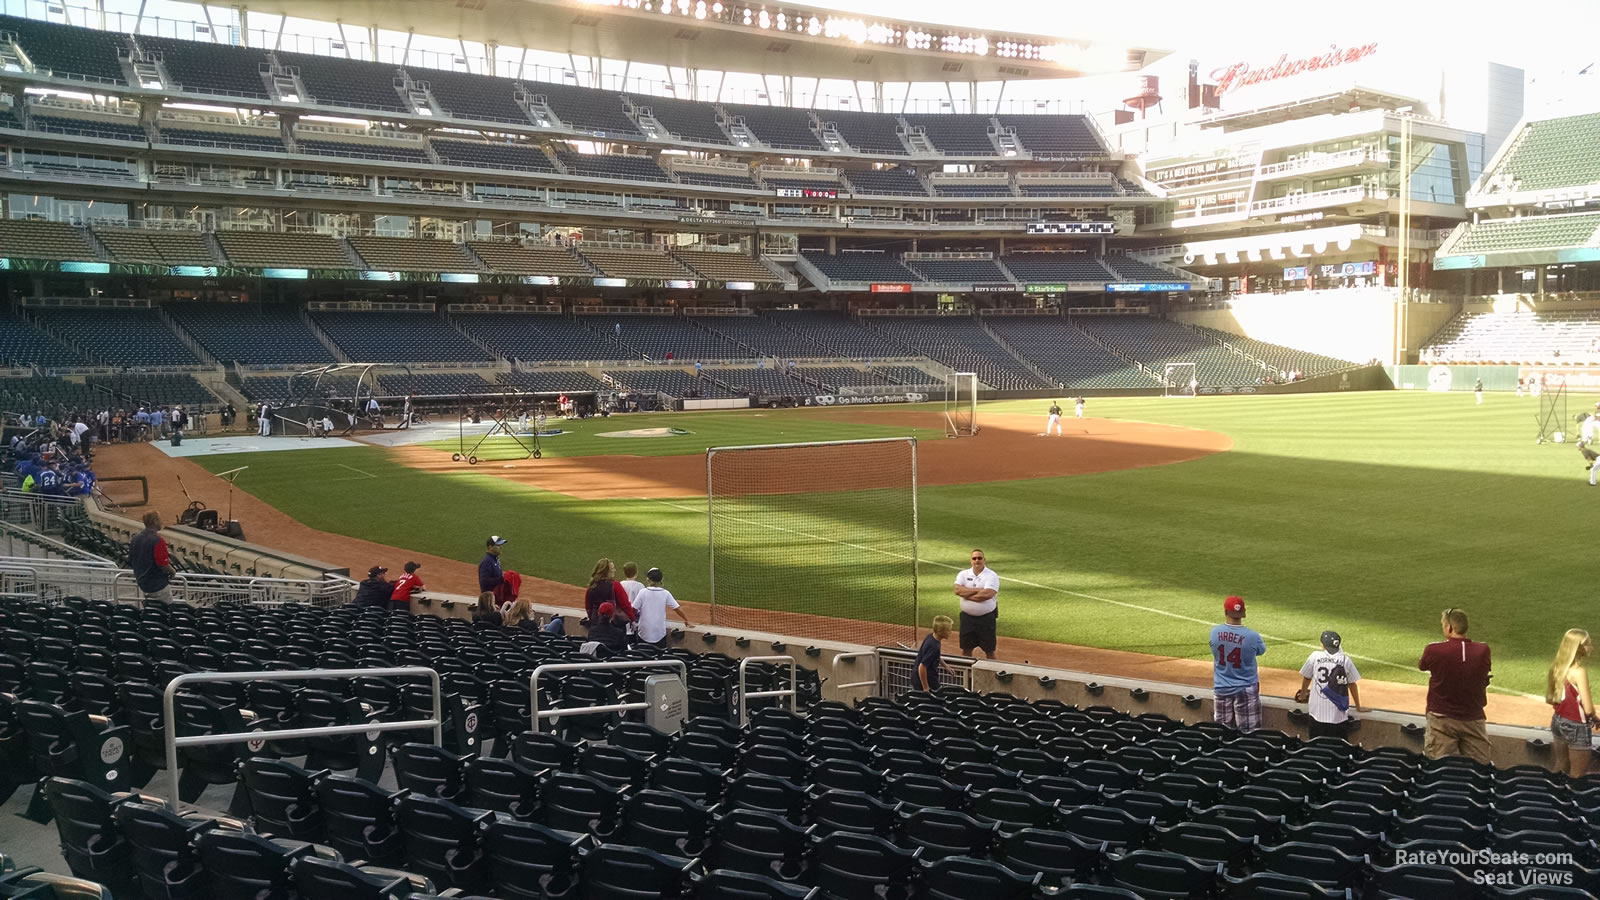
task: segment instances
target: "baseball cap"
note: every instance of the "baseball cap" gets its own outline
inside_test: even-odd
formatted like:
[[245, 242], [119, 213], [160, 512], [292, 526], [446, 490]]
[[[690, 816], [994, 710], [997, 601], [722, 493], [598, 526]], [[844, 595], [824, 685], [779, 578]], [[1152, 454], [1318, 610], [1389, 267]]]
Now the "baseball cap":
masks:
[[1242, 598], [1236, 595], [1233, 595], [1226, 598], [1224, 602], [1224, 611], [1226, 615], [1239, 615], [1245, 613], [1245, 604]]
[[374, 566], [369, 569], [369, 577], [375, 577], [380, 574], [387, 572], [387, 567]]
[[657, 567], [651, 567], [646, 573], [647, 580], [660, 583], [663, 579], [663, 574], [661, 569]]
[[420, 564], [414, 561], [409, 561], [405, 564], [404, 568], [407, 573], [411, 573], [414, 572], [421, 567]]
[[1339, 651], [1342, 643], [1342, 638], [1336, 631], [1330, 630], [1326, 630], [1321, 635], [1320, 640], [1321, 644], [1326, 651], [1330, 653], [1335, 653]]
[[486, 546], [495, 545], [503, 545], [507, 543], [507, 540], [497, 535], [491, 535], [486, 542]]
[[609, 617], [613, 615], [615, 610], [614, 604], [610, 602], [604, 602], [599, 605], [598, 610], [599, 615], [605, 617]]

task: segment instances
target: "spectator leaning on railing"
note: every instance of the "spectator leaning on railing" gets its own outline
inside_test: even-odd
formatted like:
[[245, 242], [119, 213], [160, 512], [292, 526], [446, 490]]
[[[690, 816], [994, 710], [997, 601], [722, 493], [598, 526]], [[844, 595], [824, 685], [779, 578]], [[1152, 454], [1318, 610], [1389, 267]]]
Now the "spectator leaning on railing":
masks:
[[1419, 662], [1419, 669], [1430, 673], [1426, 710], [1425, 755], [1434, 759], [1455, 755], [1465, 756], [1486, 765], [1491, 763], [1491, 750], [1486, 731], [1486, 689], [1493, 675], [1489, 645], [1466, 638], [1469, 622], [1464, 610], [1452, 607], [1443, 611], [1440, 621], [1445, 640], [1427, 645]]

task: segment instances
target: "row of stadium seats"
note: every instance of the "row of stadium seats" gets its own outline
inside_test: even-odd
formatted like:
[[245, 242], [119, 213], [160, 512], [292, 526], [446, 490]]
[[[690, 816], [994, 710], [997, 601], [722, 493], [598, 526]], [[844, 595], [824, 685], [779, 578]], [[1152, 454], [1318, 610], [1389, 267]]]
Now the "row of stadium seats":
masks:
[[1600, 357], [1600, 310], [1554, 311], [1543, 312], [1524, 311], [1508, 312], [1465, 312], [1452, 319], [1421, 350], [1423, 359], [1442, 362], [1522, 363], [1531, 362], [1558, 363], [1564, 361], [1588, 362]]
[[[550, 730], [529, 731], [528, 675], [537, 665], [583, 659], [569, 637], [381, 611], [129, 606], [74, 600], [47, 608], [0, 604], [0, 696], [18, 733], [7, 783], [19, 788], [41, 775], [33, 819], [54, 820], [66, 868], [126, 896], [358, 898], [441, 890], [501, 897], [563, 896], [578, 900], [882, 900], [1029, 900], [1033, 898], [1508, 898], [1588, 896], [1600, 887], [1595, 835], [1600, 781], [1568, 779], [1531, 765], [1499, 770], [1456, 757], [1429, 761], [1410, 751], [1180, 722], [1164, 716], [947, 690], [823, 703], [815, 672], [800, 671], [801, 716], [756, 700], [747, 727], [733, 722], [737, 661], [723, 655], [634, 647], [625, 658], [681, 660], [688, 671], [688, 722], [673, 736], [644, 727], [634, 712], [566, 715]], [[161, 688], [182, 672], [374, 667], [425, 664], [444, 675], [446, 731], [440, 747], [403, 732], [180, 749], [179, 793], [201, 807], [185, 818], [162, 809], [159, 794], [129, 793], [162, 766]], [[418, 681], [368, 679], [197, 684], [178, 693], [176, 712], [187, 734], [350, 724], [431, 716], [432, 692]], [[641, 697], [646, 673], [587, 670], [547, 677], [542, 708], [612, 704]], [[1569, 890], [1487, 887], [1481, 875], [1531, 865]], [[783, 687], [787, 670], [751, 663], [752, 690]]]
[[[1031, 389], [1055, 385], [1087, 389], [1149, 387], [1135, 361], [1158, 373], [1168, 362], [1196, 362], [1196, 378], [1204, 385], [1250, 385], [1281, 369], [1313, 375], [1336, 371], [1351, 363], [1247, 338], [1143, 316], [1085, 317], [1068, 322], [1057, 317], [930, 316], [857, 320], [834, 313], [775, 309], [756, 316], [566, 315], [511, 312], [462, 313], [446, 319], [430, 313], [313, 312], [306, 316], [287, 306], [177, 302], [154, 309], [35, 309], [31, 321], [0, 320], [0, 360], [12, 365], [56, 367], [96, 363], [132, 368], [160, 365], [199, 365], [200, 361], [172, 328], [177, 327], [217, 362], [250, 366], [334, 363], [326, 338], [350, 361], [487, 363], [496, 356], [533, 362], [621, 359], [700, 361], [767, 358], [791, 359], [924, 357], [961, 371], [974, 371], [992, 388]], [[1563, 345], [1571, 352], [1596, 353], [1600, 316], [1590, 314], [1575, 322]], [[1521, 344], [1505, 346], [1506, 356], [1532, 355], [1529, 340], [1546, 349], [1555, 345], [1547, 335], [1517, 336]]]
[[866, 251], [848, 251], [830, 255], [816, 251], [802, 251], [803, 257], [831, 280], [846, 282], [896, 282], [915, 281], [1049, 283], [1127, 281], [1140, 282], [1170, 282], [1187, 280], [1182, 275], [1121, 254], [1094, 255], [1085, 253], [1023, 252], [987, 259], [939, 258], [911, 258], [903, 260], [889, 253]]
[[470, 272], [486, 270], [506, 273], [586, 278], [600, 276], [669, 280], [780, 282], [782, 277], [754, 258], [737, 252], [590, 247], [577, 250], [544, 244], [470, 239], [464, 244], [425, 238], [358, 236], [343, 240], [321, 233], [217, 232], [215, 249], [208, 234], [101, 225], [85, 231], [63, 223], [32, 220], [0, 220], [0, 244], [8, 255], [31, 259], [91, 261], [101, 257], [90, 244], [90, 235], [106, 249], [106, 258], [123, 264], [208, 265], [231, 263], [246, 267], [302, 267], [310, 269], [370, 269], [412, 272]]
[[[979, 115], [840, 112], [728, 103], [720, 104], [641, 96], [554, 83], [524, 81], [327, 56], [243, 48], [208, 43], [114, 33], [0, 15], [0, 32], [11, 32], [26, 58], [42, 69], [78, 79], [127, 84], [121, 61], [136, 49], [158, 56], [170, 91], [270, 101], [265, 72], [276, 67], [293, 74], [305, 95], [299, 99], [321, 105], [393, 113], [413, 113], [406, 85], [424, 91], [440, 113], [462, 119], [501, 123], [561, 125], [579, 132], [620, 140], [644, 140], [643, 132], [628, 110], [645, 108], [667, 134], [685, 140], [732, 146], [731, 129], [742, 127], [768, 148], [826, 152], [819, 132], [830, 130], [856, 151], [904, 156], [910, 152], [900, 134], [919, 131], [934, 148], [950, 155], [1000, 156], [990, 132], [1011, 131], [1022, 148], [1043, 159], [1102, 158], [1108, 152], [1086, 117], [1078, 115]], [[119, 139], [143, 140], [143, 131], [136, 125]]]

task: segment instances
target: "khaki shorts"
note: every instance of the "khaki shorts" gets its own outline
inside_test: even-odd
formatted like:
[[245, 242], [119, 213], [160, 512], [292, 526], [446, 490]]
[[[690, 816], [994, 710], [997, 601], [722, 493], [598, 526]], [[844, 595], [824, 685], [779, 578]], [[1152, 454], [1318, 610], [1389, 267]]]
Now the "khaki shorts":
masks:
[[1428, 712], [1426, 716], [1426, 730], [1424, 746], [1425, 755], [1432, 760], [1448, 756], [1463, 756], [1486, 765], [1491, 764], [1491, 747], [1487, 737], [1485, 720], [1463, 720], [1451, 718]]

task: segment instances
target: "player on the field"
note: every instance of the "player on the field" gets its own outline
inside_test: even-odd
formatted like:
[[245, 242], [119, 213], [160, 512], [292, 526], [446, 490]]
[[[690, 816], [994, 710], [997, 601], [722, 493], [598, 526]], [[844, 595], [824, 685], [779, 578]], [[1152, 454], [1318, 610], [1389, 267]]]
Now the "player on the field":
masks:
[[1301, 668], [1302, 684], [1295, 697], [1295, 701], [1307, 703], [1313, 721], [1309, 727], [1310, 737], [1344, 737], [1348, 729], [1348, 710], [1353, 707], [1362, 712], [1357, 683], [1361, 677], [1354, 663], [1342, 650], [1342, 639], [1336, 631], [1323, 631], [1320, 640], [1323, 649], [1311, 653]]
[[1577, 417], [1580, 427], [1580, 434], [1577, 446], [1585, 460], [1585, 468], [1589, 473], [1589, 486], [1596, 486], [1596, 475], [1600, 473], [1600, 466], [1595, 465], [1600, 456], [1591, 446], [1600, 436], [1600, 418], [1586, 413], [1579, 413]]
[[1476, 400], [1476, 405], [1481, 405], [1483, 401], [1483, 385], [1481, 378], [1475, 379], [1474, 392]]
[[1048, 411], [1047, 425], [1045, 435], [1049, 435], [1053, 428], [1058, 436], [1062, 434], [1062, 427], [1060, 423], [1061, 409], [1057, 402], [1053, 401]]
[[1080, 420], [1084, 418], [1085, 404], [1085, 398], [1080, 395], [1075, 400], [1075, 418]]
[[1242, 624], [1246, 614], [1244, 601], [1238, 595], [1225, 598], [1224, 609], [1226, 624], [1212, 626], [1209, 639], [1214, 668], [1214, 720], [1243, 732], [1255, 731], [1261, 725], [1261, 711], [1257, 657], [1267, 651], [1264, 642], [1258, 633]]

